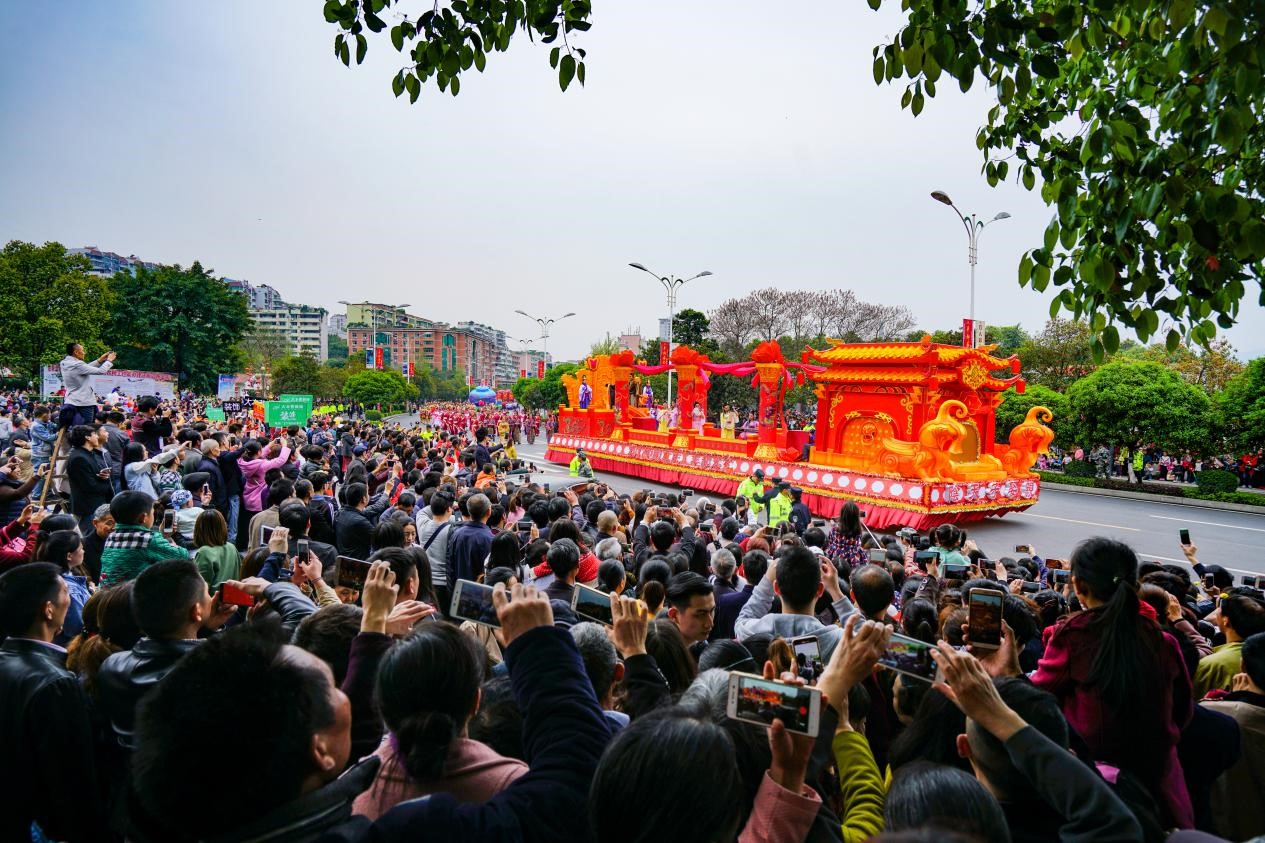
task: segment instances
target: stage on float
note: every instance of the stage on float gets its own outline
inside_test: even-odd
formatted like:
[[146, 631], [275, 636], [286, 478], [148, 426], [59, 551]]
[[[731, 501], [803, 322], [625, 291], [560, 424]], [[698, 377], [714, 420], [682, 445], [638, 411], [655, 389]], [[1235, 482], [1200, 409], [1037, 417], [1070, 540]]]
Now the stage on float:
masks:
[[[1004, 444], [996, 443], [995, 412], [1007, 389], [1024, 390], [1017, 358], [994, 358], [992, 345], [975, 348], [935, 344], [925, 335], [920, 342], [849, 344], [831, 340], [827, 350], [805, 349], [802, 362], [785, 361], [776, 342], [758, 345], [748, 362], [718, 364], [685, 345], [673, 350], [669, 363], [651, 366], [635, 360], [630, 352], [589, 358], [581, 372], [561, 378], [569, 403], [559, 408], [558, 431], [549, 442], [546, 459], [568, 465], [579, 447], [586, 451], [594, 468], [726, 497], [734, 495], [739, 483], [759, 467], [770, 481], [786, 481], [803, 490], [803, 500], [816, 516], [835, 517], [848, 499], [862, 504], [871, 527], [909, 526], [920, 529], [1023, 510], [1037, 502], [1041, 483], [1031, 467], [1054, 439], [1049, 409], [1033, 406]], [[708, 417], [707, 396], [713, 375], [751, 376], [759, 401], [755, 432], [744, 434], [705, 423], [700, 430], [679, 426], [668, 429], [667, 419], [688, 420], [695, 409]], [[817, 412], [812, 432], [788, 429], [783, 411], [787, 390], [806, 379], [815, 382]], [[673, 408], [637, 402], [639, 375], [657, 375], [670, 369], [677, 374], [679, 387]], [[581, 390], [592, 404], [580, 408]]]

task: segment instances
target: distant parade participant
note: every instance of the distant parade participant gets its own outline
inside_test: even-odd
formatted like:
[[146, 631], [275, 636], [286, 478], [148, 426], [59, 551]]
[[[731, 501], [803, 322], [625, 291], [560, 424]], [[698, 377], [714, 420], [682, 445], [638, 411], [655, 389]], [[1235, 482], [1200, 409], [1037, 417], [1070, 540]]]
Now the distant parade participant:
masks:
[[706, 421], [706, 417], [699, 402], [695, 402], [691, 415], [692, 428], [701, 434]]
[[726, 405], [720, 417], [720, 423], [722, 439], [735, 439], [735, 432], [738, 421], [738, 414], [734, 411], [730, 405]]
[[582, 376], [578, 397], [580, 409], [588, 409], [592, 400], [592, 389], [588, 384], [586, 376]]

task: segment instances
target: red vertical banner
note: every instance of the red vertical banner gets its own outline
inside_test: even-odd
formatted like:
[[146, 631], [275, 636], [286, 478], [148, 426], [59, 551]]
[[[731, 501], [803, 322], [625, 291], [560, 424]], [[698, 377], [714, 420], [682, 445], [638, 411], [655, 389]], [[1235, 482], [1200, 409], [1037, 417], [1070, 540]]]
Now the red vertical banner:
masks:
[[520, 369], [520, 377], [523, 378], [527, 377], [527, 372], [529, 371], [525, 368], [521, 368], [523, 369]]
[[660, 354], [659, 365], [665, 365], [671, 361], [669, 361], [670, 353], [670, 349], [669, 342], [665, 340], [660, 340]]
[[974, 348], [974, 320], [967, 318], [963, 318], [962, 341], [963, 348]]
[[545, 376], [545, 361], [542, 357], [542, 359], [538, 359], [537, 366], [537, 377], [541, 379]]
[[375, 346], [374, 352], [375, 354], [375, 369], [380, 370], [384, 368], [384, 349], [380, 346]]

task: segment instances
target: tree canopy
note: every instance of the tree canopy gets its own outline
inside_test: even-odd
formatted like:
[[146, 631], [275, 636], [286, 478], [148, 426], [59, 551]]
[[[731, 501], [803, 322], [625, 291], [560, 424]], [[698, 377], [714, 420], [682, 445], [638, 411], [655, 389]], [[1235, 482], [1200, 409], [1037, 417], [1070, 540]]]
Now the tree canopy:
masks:
[[214, 394], [219, 373], [237, 372], [242, 361], [237, 346], [250, 319], [245, 298], [224, 285], [196, 262], [186, 270], [180, 266], [138, 267], [135, 275], [120, 271], [109, 282], [117, 304], [104, 329], [103, 338], [118, 352], [118, 367], [177, 373], [182, 387], [188, 387], [200, 394]]
[[272, 367], [269, 382], [270, 391], [274, 394], [307, 394], [324, 397], [336, 397], [340, 392], [327, 393], [323, 390], [326, 384], [322, 382], [322, 368], [316, 358], [307, 353], [284, 358], [276, 362]]
[[1055, 444], [1061, 446], [1076, 441], [1075, 422], [1069, 411], [1069, 401], [1066, 395], [1039, 385], [1027, 385], [1024, 394], [1019, 394], [1012, 388], [1003, 393], [1003, 401], [995, 411], [995, 438], [997, 442], [1008, 442], [1011, 431], [1025, 420], [1026, 413], [1032, 406], [1043, 406], [1050, 410], [1054, 417], [1049, 426], [1055, 431]]
[[1251, 361], [1241, 373], [1229, 380], [1217, 399], [1222, 432], [1232, 445], [1244, 450], [1265, 446], [1265, 358], [1259, 358]]
[[106, 350], [100, 339], [101, 328], [108, 320], [113, 297], [108, 280], [86, 274], [90, 264], [82, 256], [68, 255], [61, 244], [52, 241], [41, 246], [11, 240], [0, 253], [0, 364], [13, 367], [38, 384], [41, 364], [55, 363], [63, 357], [68, 342], [80, 342], [90, 360]]
[[1202, 390], [1185, 382], [1179, 375], [1159, 363], [1123, 361], [1110, 362], [1070, 386], [1067, 396], [1077, 432], [1086, 447], [1102, 444], [1131, 446], [1157, 444], [1167, 448], [1186, 448], [1198, 451], [1208, 450], [1210, 445], [1211, 400]]
[[402, 401], [414, 391], [401, 373], [392, 369], [386, 370], [364, 370], [348, 376], [343, 388], [343, 396], [364, 405], [390, 404]]

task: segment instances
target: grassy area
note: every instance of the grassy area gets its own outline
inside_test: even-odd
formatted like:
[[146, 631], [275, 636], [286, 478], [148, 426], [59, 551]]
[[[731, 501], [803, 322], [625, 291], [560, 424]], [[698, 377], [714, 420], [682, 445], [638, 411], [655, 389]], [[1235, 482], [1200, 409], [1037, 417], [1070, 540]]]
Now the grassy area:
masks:
[[1116, 478], [1074, 477], [1058, 472], [1038, 471], [1043, 483], [1062, 485], [1147, 493], [1169, 497], [1241, 504], [1265, 508], [1265, 495], [1251, 492], [1238, 492], [1206, 493], [1194, 488], [1156, 482], [1145, 482], [1140, 485]]

